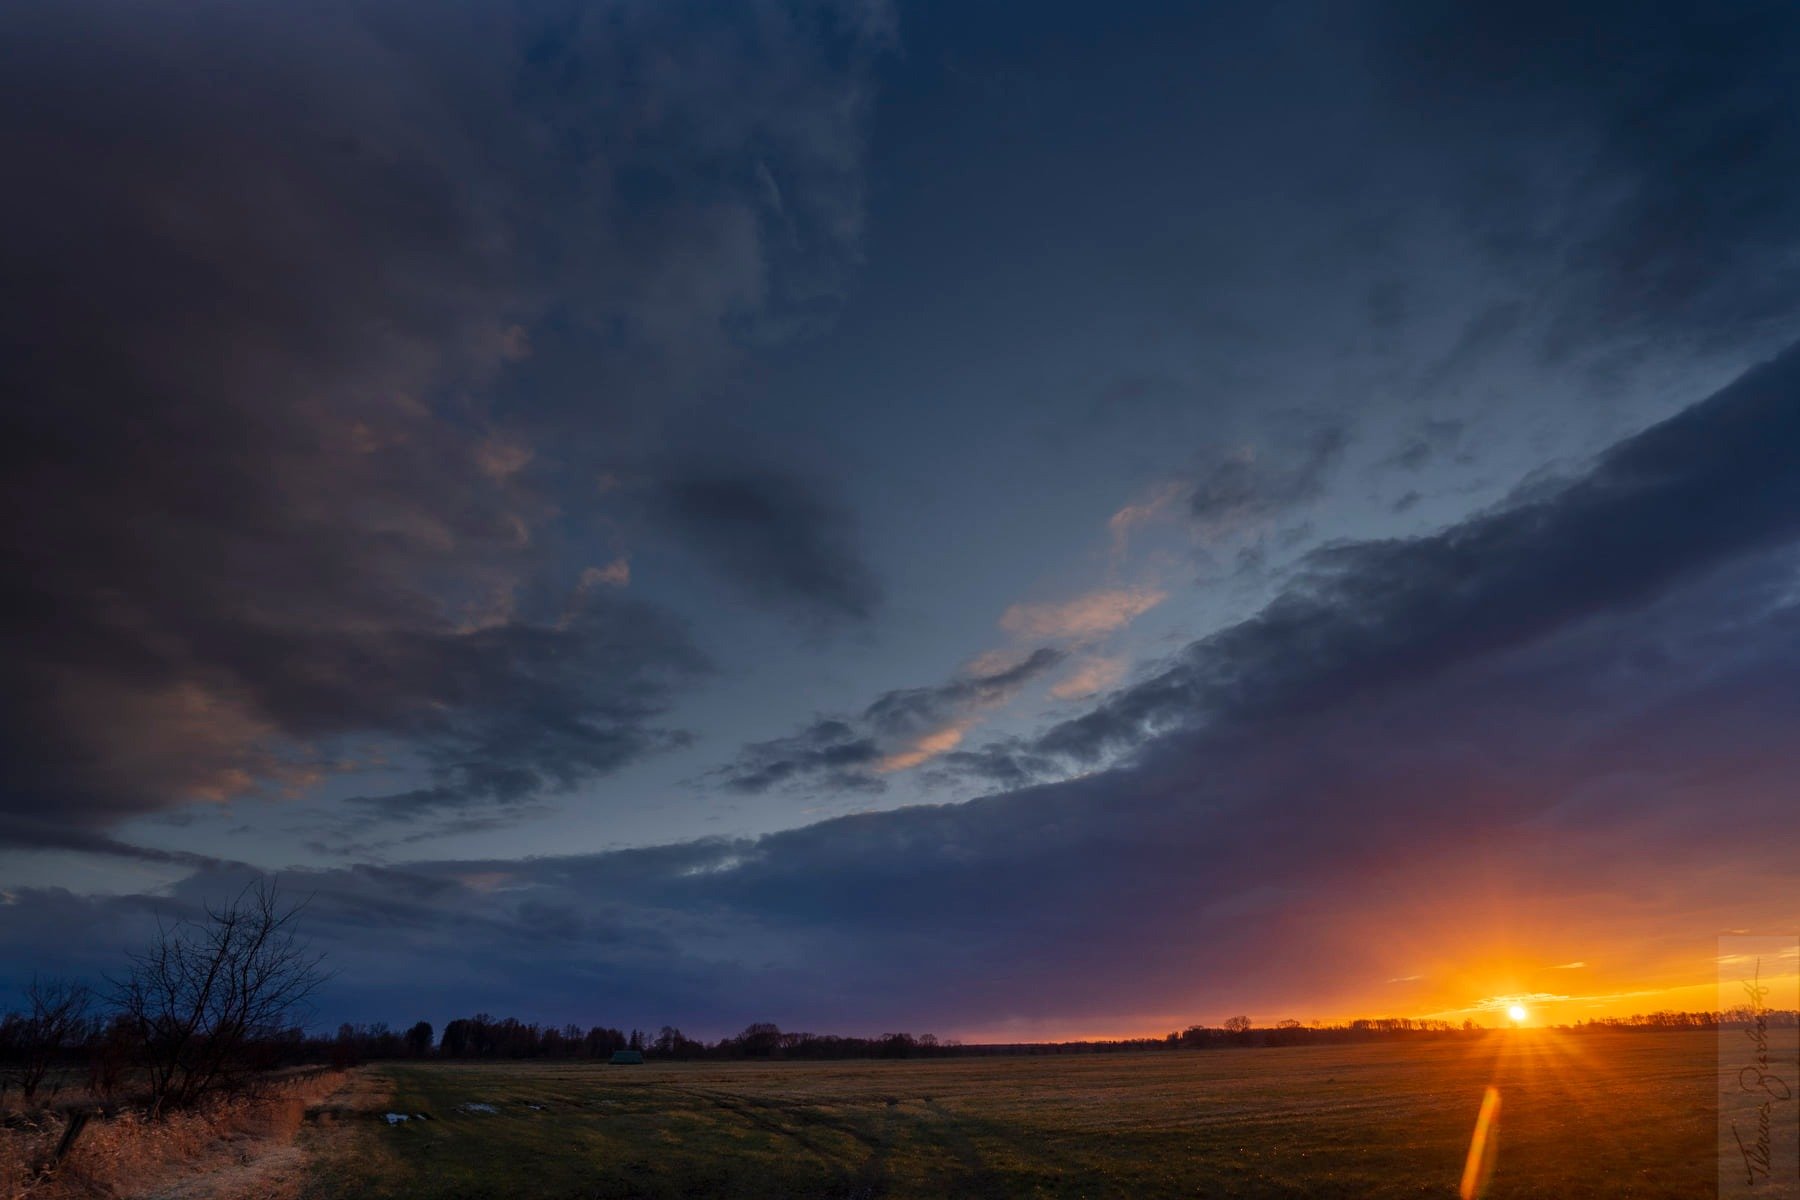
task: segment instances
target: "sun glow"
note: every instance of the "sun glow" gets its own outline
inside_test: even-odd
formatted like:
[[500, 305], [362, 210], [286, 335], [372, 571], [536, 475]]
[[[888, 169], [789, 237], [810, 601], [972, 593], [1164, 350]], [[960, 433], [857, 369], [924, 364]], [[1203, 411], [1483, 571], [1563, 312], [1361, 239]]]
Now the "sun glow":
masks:
[[1529, 1015], [1528, 1010], [1523, 1006], [1518, 1004], [1514, 1004], [1508, 1007], [1507, 1012], [1508, 1017], [1515, 1023], [1522, 1024], [1527, 1020]]

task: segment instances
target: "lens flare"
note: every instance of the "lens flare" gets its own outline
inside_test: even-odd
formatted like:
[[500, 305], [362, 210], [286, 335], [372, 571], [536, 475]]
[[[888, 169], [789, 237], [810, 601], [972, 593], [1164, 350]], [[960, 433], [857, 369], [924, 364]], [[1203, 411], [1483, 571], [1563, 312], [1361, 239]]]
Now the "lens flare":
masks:
[[1483, 1195], [1493, 1172], [1497, 1152], [1498, 1122], [1500, 1106], [1500, 1092], [1490, 1085], [1485, 1092], [1472, 1138], [1459, 1190], [1459, 1200], [1476, 1200]]

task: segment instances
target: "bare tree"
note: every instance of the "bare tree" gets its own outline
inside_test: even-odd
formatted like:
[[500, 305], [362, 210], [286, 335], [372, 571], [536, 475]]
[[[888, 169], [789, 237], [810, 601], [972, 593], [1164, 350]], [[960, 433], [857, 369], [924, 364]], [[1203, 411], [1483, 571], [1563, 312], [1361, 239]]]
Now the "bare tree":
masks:
[[161, 928], [149, 949], [133, 956], [126, 978], [115, 983], [115, 1002], [134, 1034], [147, 1080], [152, 1113], [189, 1106], [212, 1091], [240, 1085], [254, 1065], [252, 1051], [292, 1025], [315, 990], [323, 983], [322, 958], [298, 939], [293, 926], [303, 905], [283, 906], [273, 882], [250, 884], [225, 908], [207, 906], [204, 919]]
[[83, 983], [60, 979], [39, 980], [35, 977], [25, 991], [26, 1010], [8, 1015], [0, 1026], [0, 1044], [5, 1050], [7, 1082], [19, 1087], [24, 1103], [31, 1104], [56, 1061], [86, 1039], [91, 1031], [89, 1013], [93, 997], [89, 988]]

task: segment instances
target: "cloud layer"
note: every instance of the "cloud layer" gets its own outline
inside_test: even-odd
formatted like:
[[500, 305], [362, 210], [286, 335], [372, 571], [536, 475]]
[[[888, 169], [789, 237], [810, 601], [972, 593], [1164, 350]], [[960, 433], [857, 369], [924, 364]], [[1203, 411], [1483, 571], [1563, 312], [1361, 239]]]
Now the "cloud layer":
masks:
[[1011, 664], [978, 664], [940, 685], [892, 690], [881, 695], [855, 716], [821, 718], [792, 736], [749, 745], [720, 774], [727, 788], [757, 794], [779, 786], [827, 791], [881, 791], [881, 775], [908, 769], [955, 750], [968, 728], [984, 710], [1006, 703], [1028, 685], [1066, 661], [1066, 653], [1051, 647], [1042, 647]]
[[[1, 842], [45, 876], [72, 862], [124, 895], [0, 885], [0, 962], [98, 973], [146, 923], [306, 853], [339, 866], [291, 873], [340, 972], [343, 1016], [442, 1018], [434, 1003], [720, 1032], [758, 1017], [833, 1027], [1033, 1034], [1155, 1028], [1166, 1019], [1446, 1008], [1476, 998], [1636, 987], [1691, 971], [1717, 929], [1795, 923], [1790, 791], [1800, 658], [1800, 350], [1720, 384], [1792, 338], [1799, 297], [1800, 23], [1783, 7], [1328, 4], [1302, 22], [1248, 8], [1041, 13], [1026, 23], [963, 5], [919, 8], [920, 50], [899, 55], [888, 9], [866, 2], [380, 4], [295, 14], [275, 3], [20, 2], [0, 8], [0, 132], [21, 185], [0, 194], [0, 344], [10, 381], [0, 405]], [[136, 845], [244, 796], [271, 799], [245, 836]], [[493, 834], [451, 860], [378, 867], [357, 859], [444, 832]], [[991, 795], [804, 824], [808, 813], [966, 790]], [[556, 806], [560, 826], [531, 843], [513, 823]]]
[[[1620, 444], [1563, 487], [1417, 540], [1339, 547], [1258, 617], [1188, 647], [1168, 673], [1045, 735], [1050, 744], [1131, 744], [1131, 759], [1101, 772], [968, 802], [852, 816], [765, 837], [519, 862], [458, 862], [298, 875], [293, 882], [318, 893], [324, 937], [355, 965], [344, 1004], [422, 1012], [435, 988], [557, 1016], [588, 1011], [599, 994], [613, 1010], [722, 1030], [757, 1016], [835, 1027], [908, 1023], [969, 1031], [1043, 1033], [1248, 1008], [1304, 1018], [1290, 1003], [1371, 1005], [1388, 986], [1451, 987], [1477, 954], [1505, 964], [1523, 941], [1545, 956], [1541, 970], [1628, 955], [1630, 971], [1669, 971], [1707, 948], [1716, 929], [1791, 916], [1795, 863], [1785, 834], [1800, 652], [1795, 437], [1779, 437], [1800, 410], [1800, 353], [1789, 353], [1666, 423]], [[51, 930], [84, 946], [144, 905], [29, 891], [2, 910], [8, 954], [41, 953]], [[898, 694], [863, 726], [930, 727], [939, 695]], [[372, 961], [363, 922], [407, 948], [404, 975]], [[856, 742], [856, 732], [822, 723], [807, 746], [782, 747], [786, 760]], [[177, 904], [221, 885], [225, 868], [200, 871], [177, 890]], [[874, 751], [794, 769], [870, 770]], [[448, 965], [423, 966], [453, 936], [463, 949]], [[481, 982], [458, 972], [467, 960], [485, 964]], [[966, 680], [963, 699], [1001, 684]]]
[[[863, 69], [886, 30], [878, 6], [765, 6], [755, 21], [619, 3], [575, 9], [498, 3], [430, 16], [406, 4], [322, 10], [297, 23], [276, 4], [212, 4], [172, 11], [98, 1], [8, 6], [0, 119], [16, 172], [35, 181], [0, 198], [10, 269], [0, 291], [0, 351], [12, 366], [0, 440], [8, 530], [0, 538], [8, 677], [0, 702], [8, 819], [86, 828], [198, 801], [299, 790], [359, 764], [406, 764], [425, 784], [381, 801], [421, 812], [455, 803], [510, 803], [608, 772], [669, 742], [657, 719], [703, 659], [680, 620], [631, 594], [627, 560], [594, 548], [595, 454], [667, 458], [656, 414], [729, 366], [743, 344], [822, 317], [860, 253]], [[675, 499], [702, 552], [763, 589], [855, 617], [874, 604], [874, 586], [832, 514], [772, 468], [753, 482], [691, 482]]]

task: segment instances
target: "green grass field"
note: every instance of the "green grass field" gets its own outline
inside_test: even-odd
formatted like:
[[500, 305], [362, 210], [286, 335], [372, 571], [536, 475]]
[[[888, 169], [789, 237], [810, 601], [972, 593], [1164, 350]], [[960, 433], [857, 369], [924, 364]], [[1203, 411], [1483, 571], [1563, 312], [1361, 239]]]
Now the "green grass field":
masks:
[[[637, 1067], [541, 1064], [410, 1065], [375, 1068], [393, 1081], [390, 1109], [431, 1117], [392, 1127], [370, 1114], [314, 1130], [322, 1160], [310, 1194], [317, 1197], [943, 1197], [1453, 1197], [1485, 1085], [1494, 1083], [1503, 1097], [1494, 1197], [1698, 1197], [1714, 1194], [1716, 1176], [1715, 1039], [1705, 1034], [1560, 1034], [1528, 1031], [1454, 1042], [1131, 1054], [827, 1063], [668, 1064]], [[494, 1113], [465, 1110], [469, 1102], [493, 1105]]]

